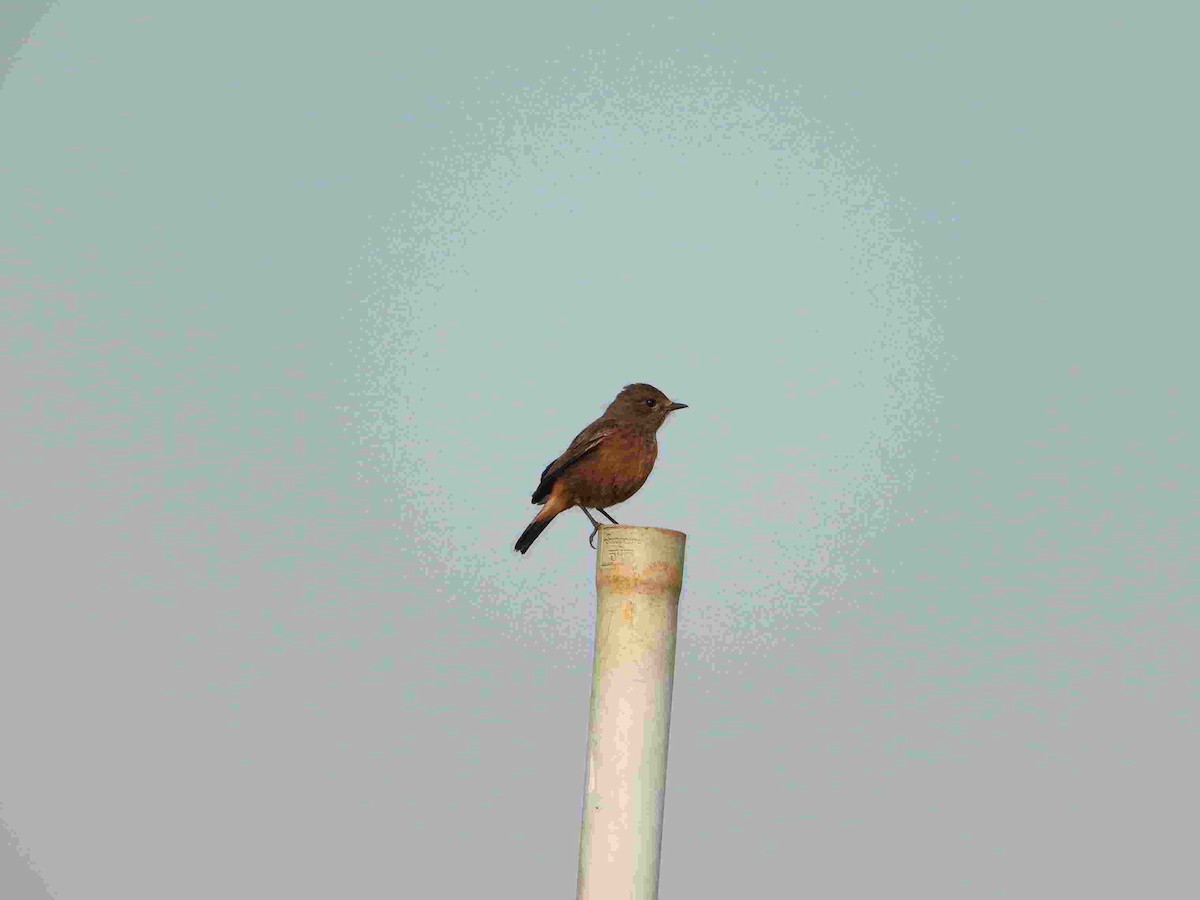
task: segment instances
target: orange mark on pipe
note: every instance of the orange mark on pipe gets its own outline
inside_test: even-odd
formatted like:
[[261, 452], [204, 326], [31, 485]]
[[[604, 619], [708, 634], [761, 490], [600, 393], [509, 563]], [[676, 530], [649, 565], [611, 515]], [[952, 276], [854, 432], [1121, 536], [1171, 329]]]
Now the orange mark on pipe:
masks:
[[660, 594], [677, 592], [681, 589], [682, 573], [680, 567], [668, 564], [654, 563], [638, 574], [626, 566], [603, 566], [597, 578], [597, 586], [601, 588], [617, 594]]

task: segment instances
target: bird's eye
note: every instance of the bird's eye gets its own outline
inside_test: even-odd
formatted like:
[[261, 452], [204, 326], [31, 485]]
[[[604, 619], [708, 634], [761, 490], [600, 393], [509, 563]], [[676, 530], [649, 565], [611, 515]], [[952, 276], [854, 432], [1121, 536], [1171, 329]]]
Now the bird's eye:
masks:
[[652, 398], [647, 398], [644, 402], [647, 407], [653, 408], [656, 404], [656, 400]]

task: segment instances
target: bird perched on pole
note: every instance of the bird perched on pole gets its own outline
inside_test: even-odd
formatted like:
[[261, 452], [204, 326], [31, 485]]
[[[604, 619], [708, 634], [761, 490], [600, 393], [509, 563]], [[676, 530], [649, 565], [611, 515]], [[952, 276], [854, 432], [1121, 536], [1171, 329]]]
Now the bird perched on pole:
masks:
[[602, 415], [579, 433], [564, 453], [545, 468], [531, 501], [543, 506], [518, 539], [514, 548], [523, 555], [557, 515], [573, 507], [580, 507], [593, 526], [589, 546], [600, 526], [587, 509], [596, 509], [614, 524], [618, 524], [606, 509], [628, 499], [640, 489], [652, 471], [657, 455], [657, 432], [672, 411], [687, 408], [686, 404], [671, 401], [665, 394], [649, 384], [639, 383], [625, 386]]

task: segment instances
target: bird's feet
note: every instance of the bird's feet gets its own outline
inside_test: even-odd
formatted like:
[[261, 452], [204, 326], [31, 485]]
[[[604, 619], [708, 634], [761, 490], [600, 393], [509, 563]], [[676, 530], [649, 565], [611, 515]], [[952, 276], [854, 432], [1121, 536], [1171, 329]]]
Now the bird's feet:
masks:
[[[597, 549], [594, 540], [601, 525], [588, 513], [586, 508], [582, 508], [585, 514], [593, 525], [593, 529], [589, 537], [589, 545], [593, 550]], [[620, 524], [604, 509], [597, 507], [597, 511], [604, 515], [612, 524]]]
[[598, 532], [600, 525], [590, 513], [586, 507], [580, 506], [581, 511], [583, 512], [593, 526], [593, 529], [588, 539], [589, 545], [593, 550], [597, 549], [594, 541], [595, 537]]

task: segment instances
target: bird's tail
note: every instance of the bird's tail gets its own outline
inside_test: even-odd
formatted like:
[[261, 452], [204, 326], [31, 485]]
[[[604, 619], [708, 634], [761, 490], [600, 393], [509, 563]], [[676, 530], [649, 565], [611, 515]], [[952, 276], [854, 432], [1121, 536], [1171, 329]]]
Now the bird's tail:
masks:
[[553, 510], [548, 506], [543, 508], [522, 533], [516, 542], [514, 549], [524, 555], [533, 543], [549, 525], [560, 510]]

